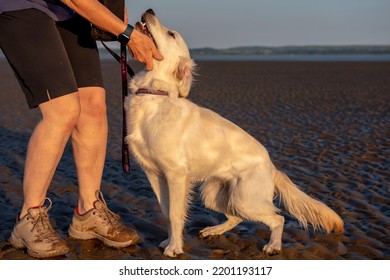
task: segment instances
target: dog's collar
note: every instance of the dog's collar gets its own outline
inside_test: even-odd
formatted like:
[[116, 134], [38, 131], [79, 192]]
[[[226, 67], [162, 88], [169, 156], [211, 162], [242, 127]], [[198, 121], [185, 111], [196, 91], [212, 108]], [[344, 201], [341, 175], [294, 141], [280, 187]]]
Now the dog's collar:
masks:
[[143, 88], [139, 88], [135, 93], [135, 95], [147, 94], [163, 96], [167, 96], [169, 95], [168, 92], [160, 90], [155, 90]]

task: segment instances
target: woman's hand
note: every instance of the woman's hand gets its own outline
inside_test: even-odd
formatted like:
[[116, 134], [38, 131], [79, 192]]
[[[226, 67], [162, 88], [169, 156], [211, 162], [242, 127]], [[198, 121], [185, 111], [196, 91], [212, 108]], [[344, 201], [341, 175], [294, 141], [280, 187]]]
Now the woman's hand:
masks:
[[153, 59], [163, 60], [163, 56], [158, 50], [152, 39], [135, 29], [134, 29], [131, 35], [128, 45], [129, 50], [133, 58], [145, 64], [146, 68], [148, 71], [153, 69]]

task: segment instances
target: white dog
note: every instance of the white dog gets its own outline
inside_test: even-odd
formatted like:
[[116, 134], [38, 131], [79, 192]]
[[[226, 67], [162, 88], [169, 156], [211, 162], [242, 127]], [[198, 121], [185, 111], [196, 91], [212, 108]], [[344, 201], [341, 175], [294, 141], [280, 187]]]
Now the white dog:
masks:
[[148, 178], [158, 200], [162, 211], [168, 222], [168, 238], [159, 245], [165, 249], [164, 254], [172, 257], [183, 253], [183, 229], [187, 213], [189, 194], [194, 182], [203, 182], [201, 189], [201, 196], [206, 207], [226, 215], [227, 221], [219, 225], [205, 228], [200, 233], [201, 237], [220, 235], [236, 226], [243, 220], [258, 221], [267, 225], [271, 231], [270, 241], [262, 250], [267, 254], [277, 254], [281, 249], [281, 242], [284, 218], [276, 213], [280, 211], [272, 204], [276, 192], [285, 207], [306, 229], [309, 222], [315, 228], [322, 228], [329, 233], [333, 230], [338, 233], [343, 232], [343, 222], [339, 216], [324, 204], [311, 198], [297, 188], [285, 174], [277, 170], [271, 161], [266, 149], [256, 140], [236, 125], [207, 109], [202, 108], [187, 100], [192, 81], [192, 72], [194, 65], [187, 46], [180, 34], [161, 25], [153, 10], [148, 10], [143, 14], [142, 23], [137, 23], [136, 28], [151, 37], [164, 57], [163, 61], [154, 61], [154, 70], [139, 72], [130, 83], [131, 94], [125, 102], [128, 125], [128, 133], [126, 139], [132, 153], [143, 169]]

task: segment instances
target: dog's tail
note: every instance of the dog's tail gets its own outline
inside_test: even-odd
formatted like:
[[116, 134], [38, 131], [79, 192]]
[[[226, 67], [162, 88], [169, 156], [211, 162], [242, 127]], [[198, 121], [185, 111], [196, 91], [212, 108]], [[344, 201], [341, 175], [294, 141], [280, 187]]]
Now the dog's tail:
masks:
[[332, 210], [323, 203], [312, 198], [303, 192], [291, 181], [287, 175], [282, 172], [275, 169], [274, 181], [276, 186], [276, 190], [283, 204], [289, 213], [298, 219], [298, 220], [306, 230], [309, 222], [315, 229], [319, 228], [324, 229], [328, 234], [333, 230], [337, 233], [342, 233], [344, 230], [344, 224], [341, 218]]

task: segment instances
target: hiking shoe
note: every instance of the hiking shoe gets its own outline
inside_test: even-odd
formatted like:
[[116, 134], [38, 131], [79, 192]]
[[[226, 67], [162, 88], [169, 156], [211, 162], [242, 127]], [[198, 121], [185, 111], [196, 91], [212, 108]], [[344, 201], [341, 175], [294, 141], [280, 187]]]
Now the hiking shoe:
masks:
[[116, 248], [122, 248], [136, 243], [139, 239], [139, 238], [135, 230], [126, 227], [119, 222], [119, 216], [111, 211], [109, 210], [101, 192], [97, 191], [96, 195], [97, 199], [94, 203], [94, 208], [84, 214], [80, 215], [76, 206], [72, 220], [72, 224], [70, 225], [69, 232], [70, 237], [81, 240], [98, 239], [108, 246]]
[[[45, 198], [40, 206], [28, 209], [28, 213], [21, 219], [15, 225], [9, 241], [13, 247], [18, 249], [27, 248], [27, 253], [34, 258], [45, 258], [63, 255], [69, 252], [69, 249], [64, 241], [53, 228], [49, 219], [48, 212], [52, 206], [52, 202], [49, 198]], [[49, 206], [45, 208], [44, 204], [47, 200], [49, 202]]]

